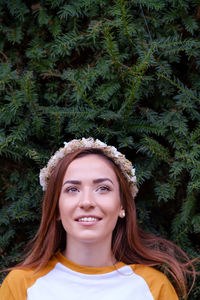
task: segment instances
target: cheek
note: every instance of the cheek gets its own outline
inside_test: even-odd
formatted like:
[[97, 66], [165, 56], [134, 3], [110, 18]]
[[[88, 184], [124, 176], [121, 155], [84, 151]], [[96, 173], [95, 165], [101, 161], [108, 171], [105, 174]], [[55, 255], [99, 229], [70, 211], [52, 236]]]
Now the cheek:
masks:
[[118, 201], [114, 201], [114, 203], [108, 203], [105, 208], [105, 211], [110, 218], [116, 218], [118, 217], [121, 210], [121, 206], [122, 207], [119, 199]]
[[59, 212], [60, 217], [62, 217], [62, 216], [70, 214], [70, 206], [68, 201], [65, 201], [67, 200], [63, 197], [62, 196], [59, 200], [58, 206]]
[[63, 209], [64, 203], [62, 202], [64, 202], [62, 198], [60, 198], [58, 203], [58, 207], [59, 215], [63, 214], [62, 213], [64, 208]]
[[58, 205], [59, 215], [59, 221], [61, 221], [63, 227], [66, 233], [70, 228], [71, 227], [70, 222], [72, 214], [72, 209], [70, 209], [69, 205], [66, 201], [66, 199], [64, 199], [60, 198], [59, 201]]

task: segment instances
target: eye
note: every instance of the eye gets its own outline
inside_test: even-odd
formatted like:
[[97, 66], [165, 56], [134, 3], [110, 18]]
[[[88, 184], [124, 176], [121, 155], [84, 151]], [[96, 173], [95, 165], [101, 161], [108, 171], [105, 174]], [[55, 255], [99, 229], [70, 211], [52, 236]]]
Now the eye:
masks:
[[73, 193], [79, 191], [76, 187], [68, 187], [66, 190], [67, 193]]
[[112, 190], [109, 188], [111, 187], [106, 186], [101, 186], [97, 188], [97, 191], [104, 192]]

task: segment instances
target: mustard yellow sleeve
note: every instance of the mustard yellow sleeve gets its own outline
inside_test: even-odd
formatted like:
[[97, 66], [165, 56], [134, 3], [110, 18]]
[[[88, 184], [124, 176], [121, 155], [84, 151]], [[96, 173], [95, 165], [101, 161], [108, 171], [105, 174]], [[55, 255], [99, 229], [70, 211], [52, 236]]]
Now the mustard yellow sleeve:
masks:
[[6, 278], [3, 282], [0, 288], [0, 299], [3, 300], [16, 300], [16, 299], [13, 294], [10, 287], [8, 282], [7, 277]]
[[19, 270], [14, 270], [10, 272], [4, 280], [0, 288], [0, 300], [26, 300], [27, 298], [27, 287], [26, 280], [24, 274], [26, 272]]
[[15, 269], [10, 272], [4, 280], [0, 288], [0, 300], [27, 300], [27, 290], [35, 283], [37, 279], [45, 275], [50, 271], [51, 271], [57, 262], [57, 260], [53, 258], [51, 263], [50, 263], [45, 267], [41, 270], [36, 273], [34, 270], [30, 268], [26, 269]]
[[133, 265], [132, 268], [135, 273], [143, 278], [146, 282], [149, 288], [154, 299], [155, 300], [179, 300], [178, 296], [173, 286], [167, 277], [161, 272], [151, 267], [140, 265]]
[[173, 300], [177, 300], [179, 299], [174, 288], [168, 279], [165, 276], [165, 281], [164, 279], [160, 288], [160, 290], [158, 294], [158, 298], [156, 299], [162, 300], [166, 300], [168, 299]]

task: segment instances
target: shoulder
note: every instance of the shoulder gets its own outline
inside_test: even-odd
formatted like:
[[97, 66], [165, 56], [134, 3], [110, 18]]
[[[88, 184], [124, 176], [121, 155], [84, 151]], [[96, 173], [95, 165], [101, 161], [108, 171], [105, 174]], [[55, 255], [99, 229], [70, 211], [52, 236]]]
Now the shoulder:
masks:
[[[9, 300], [17, 300], [26, 299], [27, 297], [27, 290], [35, 283], [37, 279], [43, 276], [44, 276], [53, 269], [57, 261], [54, 257], [52, 260], [50, 260], [46, 266], [38, 271], [34, 268], [20, 269], [15, 269], [11, 271], [10, 272], [6, 277], [3, 282], [1, 287], [0, 288], [0, 299]], [[1, 296], [5, 296], [2, 299]]]
[[134, 272], [135, 273], [141, 276], [146, 278], [147, 279], [155, 280], [159, 282], [168, 282], [166, 275], [156, 269], [152, 267], [147, 266], [138, 264], [134, 264], [136, 265], [130, 265], [132, 269]]
[[137, 264], [135, 265], [130, 265], [134, 273], [143, 278], [148, 286], [155, 300], [159, 299], [160, 300], [164, 300], [168, 299], [173, 300], [178, 300], [178, 297], [175, 290], [173, 286], [169, 280], [166, 275], [152, 267]]
[[22, 299], [26, 299], [26, 286], [28, 281], [27, 278], [31, 277], [31, 270], [20, 270], [16, 269], [11, 271], [4, 280], [0, 289], [0, 299], [2, 295], [3, 299], [7, 300]]
[[7, 275], [6, 280], [9, 284], [23, 282], [24, 284], [26, 283], [30, 285], [36, 280], [40, 277], [41, 277], [45, 275], [53, 269], [55, 265], [58, 262], [54, 255], [54, 257], [45, 265], [45, 266], [38, 270], [34, 267], [35, 268], [18, 268], [13, 270]]
[[10, 282], [15, 281], [19, 281], [24, 278], [27, 277], [31, 276], [32, 272], [33, 274], [33, 269], [15, 269], [11, 271], [10, 271], [6, 278], [7, 281]]

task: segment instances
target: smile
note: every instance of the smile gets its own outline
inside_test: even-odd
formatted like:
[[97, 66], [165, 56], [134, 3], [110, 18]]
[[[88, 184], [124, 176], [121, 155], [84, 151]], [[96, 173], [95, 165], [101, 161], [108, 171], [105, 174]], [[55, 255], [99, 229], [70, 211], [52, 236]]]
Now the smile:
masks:
[[100, 219], [95, 217], [83, 217], [76, 220], [79, 222], [96, 222], [100, 221]]

